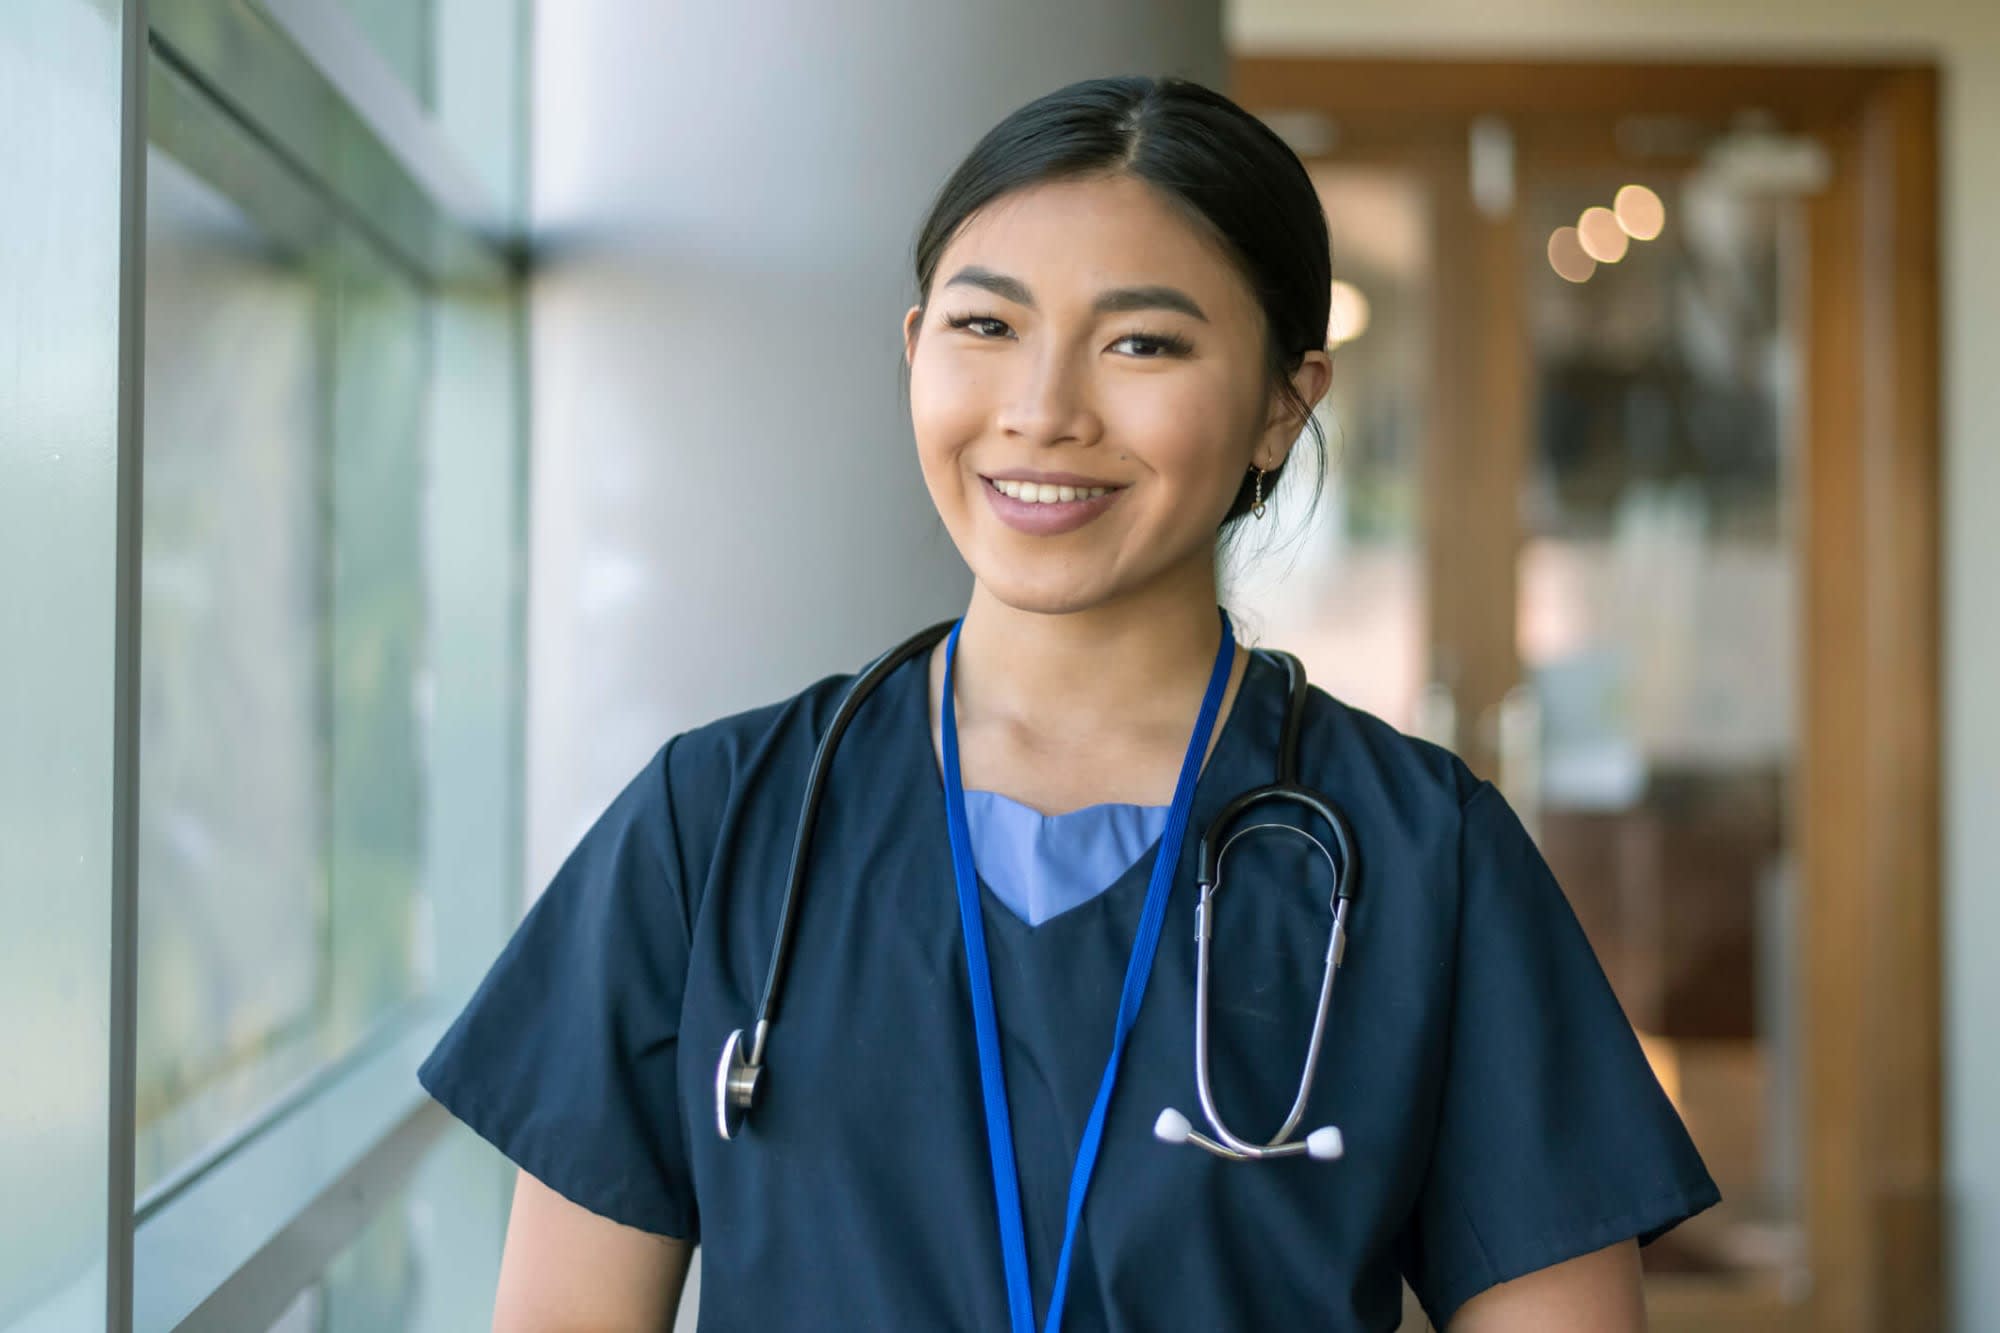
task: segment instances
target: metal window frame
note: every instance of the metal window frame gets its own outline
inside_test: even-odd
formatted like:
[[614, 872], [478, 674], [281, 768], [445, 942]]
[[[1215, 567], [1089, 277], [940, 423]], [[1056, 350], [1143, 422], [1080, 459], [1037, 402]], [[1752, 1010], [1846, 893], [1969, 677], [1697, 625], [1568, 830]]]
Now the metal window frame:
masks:
[[120, 180], [117, 469], [112, 824], [111, 1017], [107, 1147], [109, 1153], [106, 1267], [106, 1324], [113, 1333], [130, 1328], [133, 1297], [132, 1229], [135, 1165], [131, 1148], [136, 1128], [139, 721], [140, 576], [143, 503], [146, 119], [148, 0], [124, 0]]
[[[384, 250], [431, 284], [504, 284], [518, 268], [519, 246], [502, 215], [442, 136], [410, 105], [365, 115], [344, 96], [343, 87], [375, 95], [388, 75], [367, 65], [374, 55], [331, 0], [278, 0], [279, 10], [246, 0], [145, 0], [152, 48], [324, 196], [330, 207]], [[377, 124], [390, 127], [396, 138], [385, 142]], [[476, 208], [470, 217], [453, 211], [454, 204]], [[301, 45], [293, 33], [306, 33], [309, 45]], [[337, 62], [332, 71], [321, 67], [320, 59]]]

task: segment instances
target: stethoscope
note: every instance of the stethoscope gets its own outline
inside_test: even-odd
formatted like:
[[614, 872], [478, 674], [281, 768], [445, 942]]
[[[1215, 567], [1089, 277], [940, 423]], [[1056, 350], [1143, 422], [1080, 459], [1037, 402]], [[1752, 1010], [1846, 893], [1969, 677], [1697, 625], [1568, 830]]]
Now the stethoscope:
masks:
[[[1329, 798], [1297, 782], [1297, 748], [1309, 686], [1298, 658], [1281, 650], [1259, 649], [1280, 659], [1287, 670], [1289, 693], [1276, 782], [1235, 796], [1204, 830], [1198, 847], [1197, 968], [1194, 1050], [1198, 1096], [1213, 1136], [1194, 1130], [1185, 1114], [1170, 1107], [1160, 1111], [1154, 1134], [1167, 1143], [1191, 1143], [1227, 1160], [1250, 1161], [1304, 1154], [1323, 1161], [1340, 1157], [1344, 1147], [1339, 1129], [1330, 1124], [1314, 1130], [1303, 1140], [1291, 1138], [1303, 1117], [1322, 1050], [1335, 979], [1344, 958], [1349, 907], [1356, 893], [1354, 843], [1344, 818]], [[1278, 1133], [1261, 1145], [1242, 1138], [1224, 1124], [1211, 1089], [1208, 1055], [1208, 999], [1215, 896], [1221, 890], [1221, 857], [1241, 835], [1261, 829], [1287, 830], [1312, 842], [1327, 862], [1335, 884], [1329, 903], [1332, 920], [1314, 1022], [1294, 1102]], [[797, 908], [818, 808], [836, 746], [862, 701], [898, 666], [935, 646], [957, 622], [953, 619], [928, 627], [877, 658], [850, 686], [818, 744], [805, 789], [763, 992], [745, 1051], [745, 1029], [732, 1030], [724, 1044], [715, 1077], [716, 1127], [722, 1140], [735, 1140], [752, 1108], [764, 1070], [766, 1046], [777, 1012], [792, 945]], [[1284, 802], [1300, 805], [1320, 817], [1333, 832], [1339, 861], [1316, 836], [1304, 829], [1275, 821], [1245, 826], [1218, 842], [1218, 835], [1249, 810]]]

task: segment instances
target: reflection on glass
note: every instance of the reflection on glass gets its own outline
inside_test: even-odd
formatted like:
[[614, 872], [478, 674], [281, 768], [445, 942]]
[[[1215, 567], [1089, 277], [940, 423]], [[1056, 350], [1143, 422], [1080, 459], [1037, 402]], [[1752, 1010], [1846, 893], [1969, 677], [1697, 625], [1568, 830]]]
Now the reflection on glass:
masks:
[[1327, 487], [1309, 518], [1314, 460], [1309, 440], [1301, 440], [1263, 521], [1247, 520], [1240, 545], [1225, 556], [1223, 574], [1224, 599], [1243, 616], [1249, 641], [1274, 643], [1298, 654], [1315, 685], [1406, 730], [1423, 730], [1421, 685], [1430, 670], [1425, 638], [1419, 467], [1424, 433], [1430, 315], [1429, 212], [1423, 188], [1410, 173], [1386, 168], [1317, 164], [1312, 169], [1328, 217], [1336, 282], [1347, 284], [1334, 310], [1351, 326], [1331, 352], [1334, 378], [1316, 413], [1327, 438]]
[[141, 611], [137, 1185], [142, 1194], [252, 1121], [273, 1098], [347, 1049], [410, 990], [423, 808], [416, 689], [422, 659], [421, 410], [428, 370], [424, 295], [319, 209], [317, 200], [171, 72], [156, 64], [147, 210], [146, 454]]
[[1785, 1262], [1796, 1256], [1796, 1127], [1791, 1113], [1796, 1041], [1788, 1008], [1786, 925], [1795, 862], [1786, 821], [1794, 752], [1795, 574], [1788, 495], [1792, 336], [1786, 317], [1797, 239], [1791, 203], [1696, 176], [1649, 182], [1665, 201], [1666, 230], [1578, 281], [1555, 272], [1539, 250], [1543, 237], [1616, 198], [1621, 176], [1581, 176], [1539, 186], [1524, 198], [1523, 234], [1538, 252], [1524, 256], [1536, 389], [1536, 445], [1521, 504], [1524, 541], [1518, 563], [1517, 647], [1542, 713], [1539, 839], [1724, 1195], [1724, 1204], [1647, 1249], [1648, 1269], [1707, 1271]]
[[424, 667], [424, 600], [422, 526], [425, 476], [423, 438], [429, 331], [423, 295], [346, 232], [333, 249], [331, 463], [327, 473], [332, 546], [326, 625], [331, 718], [328, 826], [331, 856], [327, 930], [335, 966], [328, 1016], [336, 1043], [345, 1047], [388, 1007], [414, 992], [416, 888], [421, 870], [425, 802], [418, 692]]
[[149, 154], [146, 502], [142, 569], [141, 816], [139, 1119], [148, 1124], [256, 1055], [310, 1031], [326, 984], [320, 929], [325, 867], [323, 687], [319, 665], [324, 573], [319, 470], [324, 366], [321, 297], [305, 258], [270, 244], [232, 204], [156, 149]]

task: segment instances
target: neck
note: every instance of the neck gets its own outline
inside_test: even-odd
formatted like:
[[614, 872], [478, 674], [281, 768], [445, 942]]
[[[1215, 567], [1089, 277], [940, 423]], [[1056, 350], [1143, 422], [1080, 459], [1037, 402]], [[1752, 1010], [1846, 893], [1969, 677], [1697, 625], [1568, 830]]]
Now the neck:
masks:
[[1095, 734], [1143, 735], [1158, 729], [1183, 738], [1208, 682], [1221, 634], [1212, 561], [1194, 562], [1186, 575], [1164, 579], [1117, 601], [1063, 614], [1026, 611], [1006, 605], [977, 584], [961, 625], [953, 671], [955, 705], [961, 727], [1045, 737], [1059, 749], [1061, 742]]

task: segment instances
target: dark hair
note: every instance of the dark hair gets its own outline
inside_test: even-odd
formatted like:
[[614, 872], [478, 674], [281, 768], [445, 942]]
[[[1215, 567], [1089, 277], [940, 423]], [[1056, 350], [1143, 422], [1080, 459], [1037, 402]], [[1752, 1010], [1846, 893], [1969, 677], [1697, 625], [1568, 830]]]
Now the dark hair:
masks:
[[[1203, 85], [1177, 77], [1120, 76], [1081, 80], [1040, 97], [1012, 112], [983, 136], [942, 187], [918, 235], [914, 252], [919, 308], [927, 308], [938, 259], [965, 222], [981, 208], [1018, 189], [1050, 181], [1101, 174], [1128, 174], [1148, 182], [1229, 254], [1264, 310], [1266, 363], [1273, 385], [1299, 412], [1319, 449], [1314, 502], [1325, 482], [1324, 432], [1288, 378], [1306, 351], [1326, 347], [1332, 263], [1326, 219], [1316, 190], [1299, 158], [1270, 128], [1226, 97]], [[1219, 531], [1228, 533], [1251, 508], [1254, 476], [1248, 470]], [[1265, 474], [1266, 495], [1290, 463]]]

